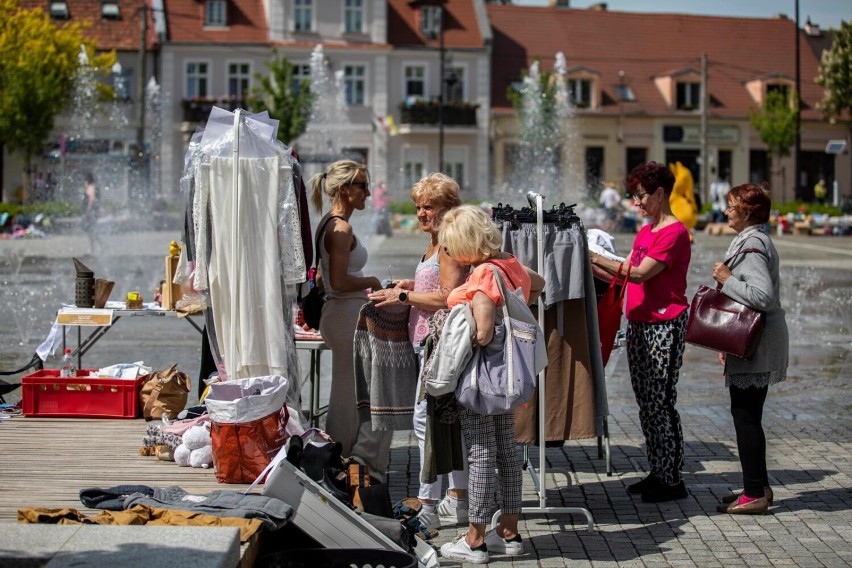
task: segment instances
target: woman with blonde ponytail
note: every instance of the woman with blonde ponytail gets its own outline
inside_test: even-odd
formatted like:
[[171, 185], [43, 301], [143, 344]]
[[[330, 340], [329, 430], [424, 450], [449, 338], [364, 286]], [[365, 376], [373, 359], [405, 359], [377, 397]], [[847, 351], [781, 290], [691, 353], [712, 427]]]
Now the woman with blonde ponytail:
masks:
[[342, 454], [354, 458], [367, 465], [372, 475], [382, 477], [387, 470], [392, 431], [373, 431], [371, 422], [360, 422], [356, 404], [356, 393], [353, 360], [353, 341], [360, 308], [368, 302], [367, 289], [380, 289], [382, 284], [377, 277], [364, 275], [363, 271], [368, 259], [367, 249], [354, 233], [349, 220], [354, 211], [364, 209], [370, 193], [370, 178], [366, 165], [350, 160], [341, 160], [332, 164], [326, 171], [311, 178], [311, 200], [318, 213], [323, 211], [323, 194], [330, 202], [330, 209], [319, 221], [316, 237], [321, 279], [326, 295], [326, 301], [323, 307], [320, 328], [324, 341], [332, 351], [332, 381], [325, 430], [336, 441], [342, 443]]

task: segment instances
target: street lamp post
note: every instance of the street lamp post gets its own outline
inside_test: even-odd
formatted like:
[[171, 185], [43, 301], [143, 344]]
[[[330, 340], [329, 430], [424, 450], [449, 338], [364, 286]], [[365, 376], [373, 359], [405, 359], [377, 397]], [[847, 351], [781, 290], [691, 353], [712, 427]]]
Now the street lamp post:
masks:
[[444, 114], [445, 92], [445, 46], [444, 39], [445, 17], [445, 7], [442, 2], [439, 6], [440, 11], [439, 24], [439, 55], [440, 59], [439, 66], [439, 98], [438, 119], [439, 131], [438, 170], [443, 173], [444, 167]]

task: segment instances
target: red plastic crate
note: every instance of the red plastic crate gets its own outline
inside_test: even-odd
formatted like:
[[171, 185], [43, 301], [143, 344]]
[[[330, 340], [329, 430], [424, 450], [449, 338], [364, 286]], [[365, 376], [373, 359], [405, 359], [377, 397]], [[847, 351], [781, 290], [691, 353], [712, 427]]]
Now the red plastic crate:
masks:
[[135, 418], [139, 416], [139, 391], [147, 375], [134, 380], [90, 377], [89, 374], [96, 374], [98, 370], [78, 370], [76, 378], [59, 378], [59, 369], [44, 369], [22, 377], [22, 410], [24, 415], [38, 417], [120, 418]]

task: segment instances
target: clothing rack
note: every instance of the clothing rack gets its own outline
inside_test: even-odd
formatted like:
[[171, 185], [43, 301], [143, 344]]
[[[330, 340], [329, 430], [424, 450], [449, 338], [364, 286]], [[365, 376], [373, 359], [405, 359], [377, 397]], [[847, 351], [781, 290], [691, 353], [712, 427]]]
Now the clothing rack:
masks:
[[[543, 206], [544, 196], [530, 191], [527, 196], [530, 206], [517, 210], [510, 206], [504, 206], [501, 202], [492, 211], [492, 220], [507, 222], [515, 224], [536, 222], [537, 232], [537, 266], [543, 273], [544, 259], [544, 250], [543, 229], [544, 223], [552, 223], [564, 228], [581, 220], [574, 211], [575, 204], [569, 205], [561, 204], [545, 211]], [[539, 374], [538, 389], [538, 431], [539, 461], [538, 469], [529, 457], [528, 445], [524, 444], [524, 455], [525, 469], [530, 473], [539, 498], [538, 507], [522, 507], [522, 514], [551, 513], [584, 514], [587, 521], [587, 528], [590, 532], [594, 530], [594, 522], [590, 511], [582, 507], [559, 507], [547, 505], [547, 478], [545, 419], [546, 393], [545, 370]], [[544, 309], [538, 309], [539, 326], [544, 330]], [[564, 474], [570, 486], [571, 479], [568, 471], [554, 468], [552, 472]], [[497, 511], [492, 519], [492, 525], [496, 527], [501, 511]]]

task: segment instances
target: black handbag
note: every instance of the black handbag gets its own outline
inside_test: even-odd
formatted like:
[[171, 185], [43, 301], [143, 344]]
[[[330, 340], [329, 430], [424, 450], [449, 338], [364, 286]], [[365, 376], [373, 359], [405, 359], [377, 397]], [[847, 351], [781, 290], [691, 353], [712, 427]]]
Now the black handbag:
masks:
[[319, 329], [321, 317], [322, 309], [325, 302], [325, 294], [324, 290], [317, 282], [317, 275], [319, 268], [321, 253], [319, 243], [328, 222], [335, 218], [342, 219], [340, 216], [331, 216], [319, 227], [316, 238], [316, 247], [317, 255], [315, 266], [309, 271], [308, 280], [309, 291], [300, 303], [305, 323], [312, 329]]
[[[703, 285], [699, 287], [691, 303], [685, 341], [698, 346], [730, 354], [743, 359], [750, 359], [753, 355], [764, 329], [765, 314], [730, 298], [722, 292], [720, 283], [715, 289]], [[723, 262], [726, 264], [737, 255], [749, 252], [765, 253], [761, 250], [752, 248], [740, 251]]]

